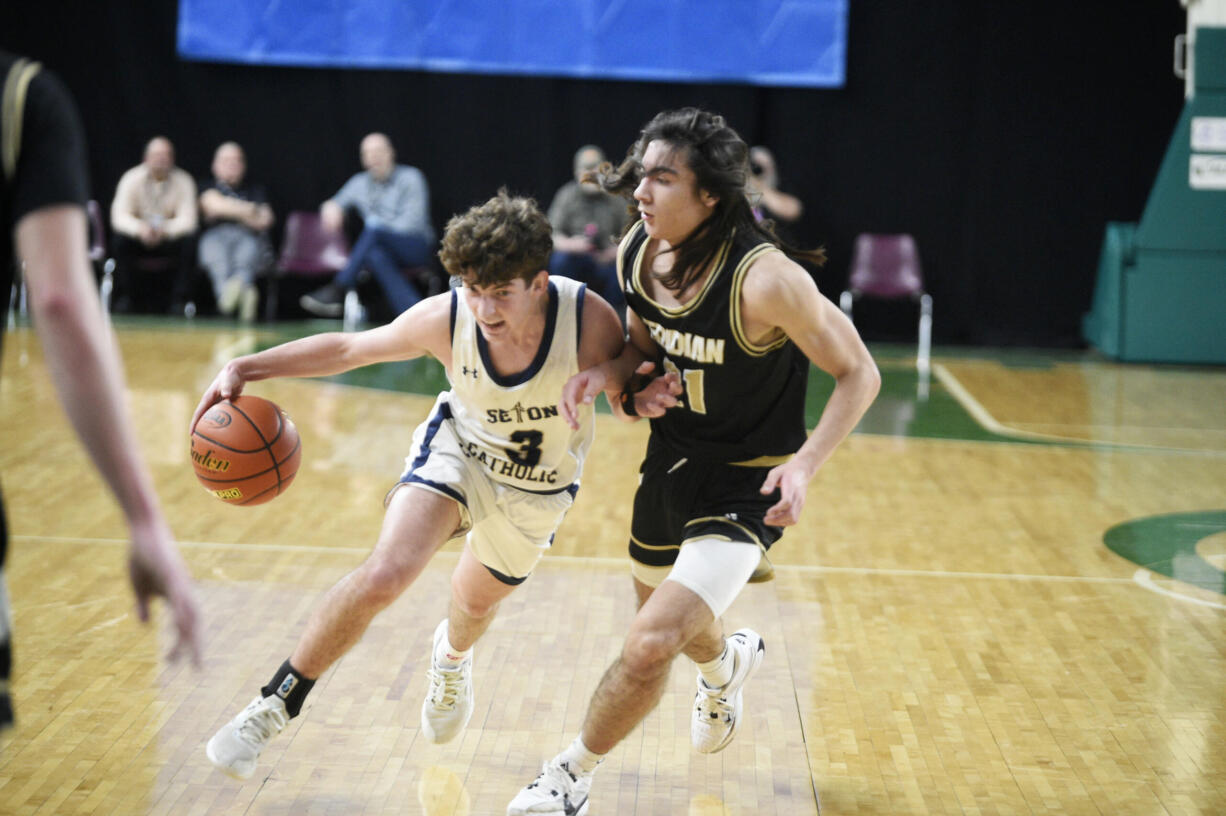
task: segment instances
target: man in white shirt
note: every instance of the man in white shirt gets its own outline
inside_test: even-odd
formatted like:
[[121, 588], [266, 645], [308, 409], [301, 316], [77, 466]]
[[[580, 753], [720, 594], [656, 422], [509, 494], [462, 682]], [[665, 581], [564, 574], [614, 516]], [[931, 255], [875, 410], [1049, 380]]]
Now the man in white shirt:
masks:
[[[180, 313], [189, 297], [195, 269], [194, 235], [198, 224], [196, 184], [187, 172], [175, 166], [174, 146], [166, 137], [157, 136], [147, 144], [142, 163], [126, 172], [119, 181], [111, 208], [111, 214], [116, 272], [117, 311], [129, 311], [138, 301], [164, 303], [168, 293], [171, 313]], [[157, 275], [153, 287], [139, 286], [134, 278], [147, 258], [165, 259], [163, 263], [151, 266]]]

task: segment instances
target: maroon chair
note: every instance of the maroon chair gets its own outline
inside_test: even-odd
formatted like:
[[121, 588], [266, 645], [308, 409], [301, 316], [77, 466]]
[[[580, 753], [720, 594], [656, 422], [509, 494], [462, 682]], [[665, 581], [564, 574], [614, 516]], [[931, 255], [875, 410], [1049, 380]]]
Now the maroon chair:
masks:
[[269, 278], [268, 295], [266, 299], [266, 320], [273, 321], [277, 313], [279, 281], [286, 277], [316, 278], [333, 276], [343, 268], [348, 260], [350, 249], [343, 235], [325, 229], [318, 213], [309, 211], [292, 211], [287, 216], [280, 255]]
[[931, 341], [932, 297], [925, 292], [919, 255], [914, 238], [908, 234], [872, 234], [864, 233], [857, 236], [847, 289], [840, 295], [840, 306], [846, 315], [851, 319], [854, 301], [862, 297], [872, 297], [886, 299], [909, 298], [918, 302], [920, 309], [917, 367], [923, 375], [928, 373]]

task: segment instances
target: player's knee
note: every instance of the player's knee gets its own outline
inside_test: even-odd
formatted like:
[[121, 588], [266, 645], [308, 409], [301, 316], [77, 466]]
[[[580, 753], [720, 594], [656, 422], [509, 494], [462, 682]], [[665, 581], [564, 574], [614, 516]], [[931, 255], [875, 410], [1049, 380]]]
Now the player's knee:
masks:
[[622, 660], [627, 669], [632, 673], [639, 676], [652, 676], [666, 671], [680, 650], [679, 638], [671, 630], [663, 629], [642, 628], [632, 630], [627, 638], [623, 649]]
[[382, 559], [372, 559], [363, 566], [360, 578], [363, 597], [368, 603], [381, 607], [389, 605], [402, 593], [415, 576], [416, 572], [405, 565]]
[[498, 599], [482, 597], [479, 593], [475, 593], [468, 587], [460, 576], [453, 574], [451, 581], [452, 602], [458, 610], [468, 617], [476, 619], [482, 619], [493, 613], [498, 608]]

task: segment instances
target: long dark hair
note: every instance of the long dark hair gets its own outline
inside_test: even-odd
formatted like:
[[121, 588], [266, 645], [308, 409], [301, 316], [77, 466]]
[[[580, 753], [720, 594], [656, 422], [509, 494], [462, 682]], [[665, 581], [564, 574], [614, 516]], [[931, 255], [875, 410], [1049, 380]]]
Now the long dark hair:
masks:
[[[669, 273], [657, 278], [669, 290], [681, 292], [698, 279], [724, 243], [735, 231], [753, 241], [771, 243], [795, 260], [819, 266], [825, 263], [825, 249], [804, 250], [786, 244], [775, 234], [772, 221], [758, 221], [747, 197], [746, 182], [749, 174], [748, 146], [720, 115], [694, 108], [660, 112], [647, 124], [621, 164], [615, 169], [606, 162], [594, 175], [606, 191], [633, 200], [633, 192], [641, 180], [643, 171], [641, 161], [651, 141], [662, 141], [686, 157], [687, 165], [696, 177], [696, 185], [718, 199], [710, 215], [689, 235], [670, 249], [677, 256]], [[640, 217], [634, 207], [630, 228]]]

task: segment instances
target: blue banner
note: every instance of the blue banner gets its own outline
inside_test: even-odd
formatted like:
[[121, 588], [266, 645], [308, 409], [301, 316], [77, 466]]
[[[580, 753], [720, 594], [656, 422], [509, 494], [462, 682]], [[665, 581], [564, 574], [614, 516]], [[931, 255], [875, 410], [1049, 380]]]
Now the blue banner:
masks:
[[812, 87], [840, 87], [844, 84], [848, 0], [437, 0], [180, 0], [178, 48], [181, 57], [194, 60], [321, 67], [396, 68], [446, 72], [541, 75], [603, 79], [735, 83]]

